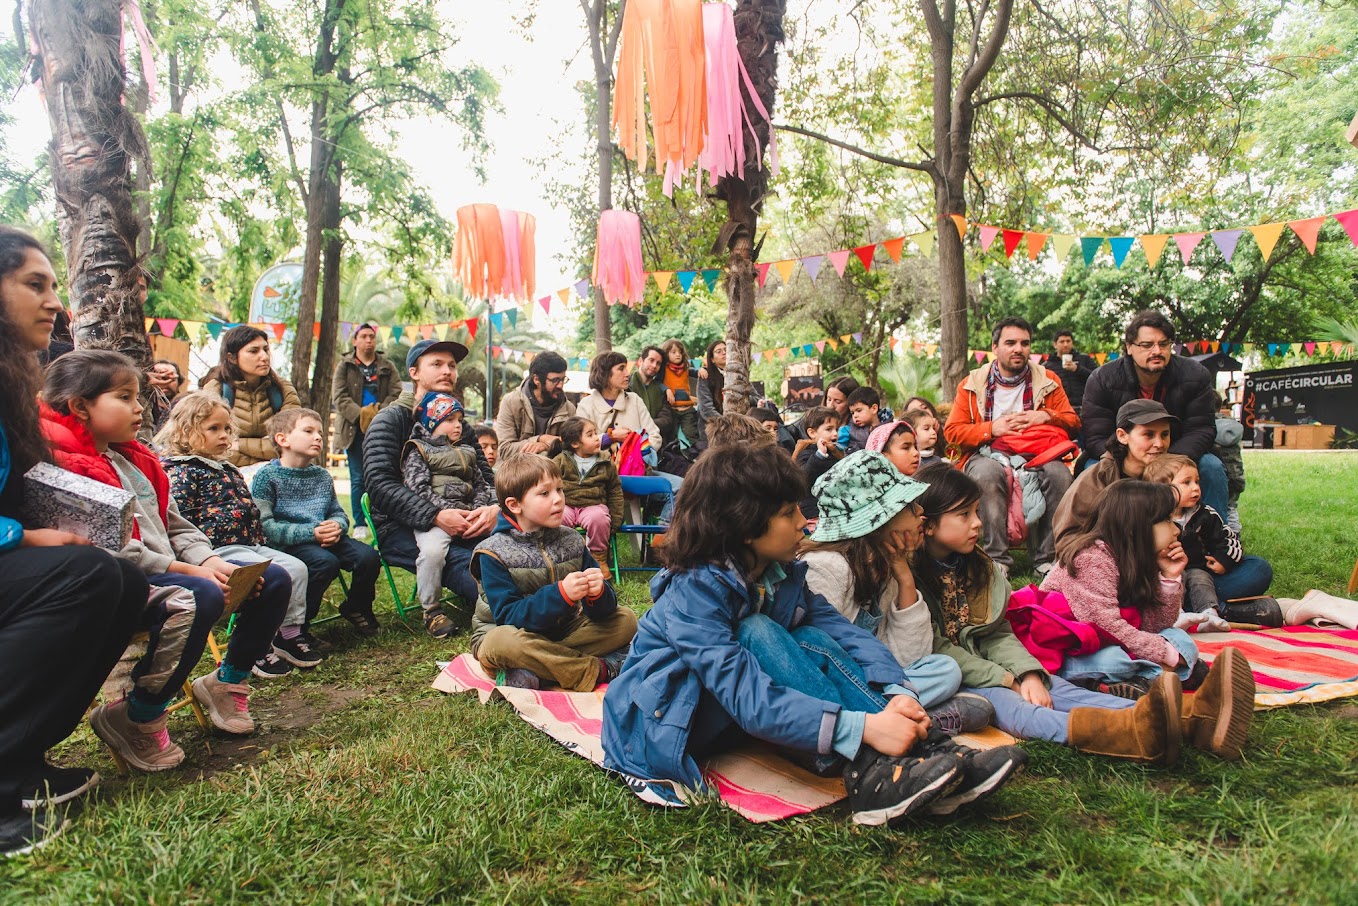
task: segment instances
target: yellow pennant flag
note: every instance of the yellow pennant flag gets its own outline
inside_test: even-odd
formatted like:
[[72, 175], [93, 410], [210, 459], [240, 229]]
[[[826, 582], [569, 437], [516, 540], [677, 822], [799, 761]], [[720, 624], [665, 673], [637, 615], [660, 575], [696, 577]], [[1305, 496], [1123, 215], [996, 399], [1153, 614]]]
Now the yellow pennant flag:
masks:
[[149, 333], [151, 327], [155, 319], [149, 317], [144, 319], [145, 321], [145, 331]]
[[1065, 234], [1054, 234], [1051, 239], [1052, 246], [1058, 261], [1063, 261], [1067, 256], [1076, 243], [1076, 236]]
[[1247, 227], [1247, 229], [1253, 234], [1263, 259], [1267, 261], [1286, 224], [1280, 222]]
[[569, 301], [571, 292], [570, 288], [564, 288], [557, 291], [557, 295], [563, 305], [567, 304]]
[[959, 214], [952, 214], [948, 216], [953, 220], [958, 232], [959, 239], [964, 239], [967, 231], [967, 222], [964, 216]]
[[[1099, 353], [1095, 353], [1093, 356], [1099, 365], [1102, 365], [1106, 363], [1108, 355], [1109, 354], [1101, 352]], [[1163, 248], [1163, 242], [1162, 245]]]
[[841, 342], [847, 345], [852, 338], [852, 334], [843, 335], [839, 338]]
[[919, 249], [922, 255], [927, 257], [931, 255], [934, 247], [935, 235], [934, 231], [926, 231], [909, 237]]
[[827, 338], [826, 342], [830, 345], [832, 349], [837, 350], [840, 344], [838, 340], [834, 338]]
[[392, 334], [390, 326], [378, 326], [377, 331], [379, 340], [385, 345], [390, 343], [392, 339]]
[[773, 266], [779, 275], [784, 285], [789, 283], [794, 269], [795, 261], [791, 259], [774, 262]]
[[674, 275], [674, 271], [657, 271], [652, 273], [652, 277], [654, 278], [658, 288], [661, 293], [665, 293]]
[[765, 350], [761, 353], [765, 361], [770, 362], [772, 361], [774, 354], [774, 350]]
[[1168, 238], [1168, 234], [1145, 234], [1138, 237], [1147, 258], [1148, 267], [1154, 268], [1161, 257]]
[[205, 322], [199, 321], [190, 321], [186, 320], [181, 322], [191, 342], [197, 342], [201, 336], [206, 326]]
[[938, 349], [938, 344], [931, 344], [925, 344], [925, 350], [928, 356], [932, 357], [937, 353]]

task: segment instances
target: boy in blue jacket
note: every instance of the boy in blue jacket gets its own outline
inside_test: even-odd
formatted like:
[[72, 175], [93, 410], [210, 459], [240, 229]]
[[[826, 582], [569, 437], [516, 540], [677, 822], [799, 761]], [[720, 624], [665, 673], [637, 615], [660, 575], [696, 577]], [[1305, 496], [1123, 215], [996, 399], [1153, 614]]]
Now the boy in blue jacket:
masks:
[[500, 462], [495, 482], [501, 515], [494, 532], [473, 550], [470, 569], [481, 590], [473, 618], [470, 651], [499, 684], [536, 690], [544, 680], [572, 691], [590, 691], [617, 675], [636, 630], [637, 618], [628, 608], [618, 608], [617, 597], [577, 531], [561, 527], [565, 504], [559, 468], [552, 460], [537, 455], [516, 455]]

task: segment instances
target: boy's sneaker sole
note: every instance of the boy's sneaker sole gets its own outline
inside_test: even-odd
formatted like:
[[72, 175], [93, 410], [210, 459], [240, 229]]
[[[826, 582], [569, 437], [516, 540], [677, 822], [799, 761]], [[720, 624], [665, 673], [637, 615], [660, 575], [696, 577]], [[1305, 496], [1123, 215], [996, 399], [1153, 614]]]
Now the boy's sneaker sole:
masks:
[[46, 765], [42, 776], [29, 781], [29, 787], [21, 797], [20, 806], [30, 811], [62, 804], [81, 796], [99, 784], [102, 778], [96, 771], [82, 768], [60, 768]]
[[300, 637], [291, 641], [277, 636], [272, 645], [273, 654], [297, 668], [306, 669], [314, 668], [323, 662], [324, 656], [314, 650]]
[[254, 664], [251, 671], [253, 676], [263, 679], [276, 679], [289, 675], [294, 669], [292, 664], [283, 658], [278, 656], [275, 649]]
[[973, 757], [973, 764], [963, 773], [980, 775], [978, 783], [955, 794], [936, 799], [928, 809], [930, 815], [951, 815], [961, 807], [984, 799], [997, 790], [1012, 777], [1021, 771], [1028, 761], [1022, 751], [1004, 753], [997, 758], [993, 754], [995, 750], [976, 753]]
[[900, 821], [922, 810], [935, 801], [956, 790], [963, 780], [960, 759], [948, 755], [927, 760], [914, 767], [910, 772], [921, 771], [921, 786], [908, 798], [879, 809], [855, 811], [852, 816], [853, 822], [868, 826], [879, 826]]
[[0, 818], [0, 857], [11, 857], [29, 854], [49, 844], [70, 825], [63, 814], [57, 814], [49, 809], [36, 812], [23, 812], [17, 815]]

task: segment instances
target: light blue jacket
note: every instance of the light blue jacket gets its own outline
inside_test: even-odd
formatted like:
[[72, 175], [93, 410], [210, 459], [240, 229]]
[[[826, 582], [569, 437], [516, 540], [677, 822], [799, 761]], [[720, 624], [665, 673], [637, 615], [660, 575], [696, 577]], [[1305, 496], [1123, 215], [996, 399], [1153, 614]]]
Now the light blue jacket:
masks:
[[645, 780], [672, 780], [694, 790], [703, 788], [701, 770], [687, 750], [689, 730], [699, 706], [723, 708], [746, 733], [781, 747], [829, 755], [840, 706], [776, 684], [760, 667], [754, 655], [736, 641], [740, 621], [759, 611], [788, 630], [809, 625], [824, 631], [861, 665], [869, 682], [879, 687], [897, 684], [908, 687], [902, 668], [874, 635], [848, 622], [825, 599], [806, 588], [806, 563], [794, 562], [785, 567], [787, 577], [777, 585], [772, 598], [757, 610], [759, 594], [732, 565], [709, 565], [679, 572], [661, 571], [651, 583], [654, 606], [641, 619], [628, 658], [619, 676], [609, 684], [604, 700], [603, 742], [606, 766]]

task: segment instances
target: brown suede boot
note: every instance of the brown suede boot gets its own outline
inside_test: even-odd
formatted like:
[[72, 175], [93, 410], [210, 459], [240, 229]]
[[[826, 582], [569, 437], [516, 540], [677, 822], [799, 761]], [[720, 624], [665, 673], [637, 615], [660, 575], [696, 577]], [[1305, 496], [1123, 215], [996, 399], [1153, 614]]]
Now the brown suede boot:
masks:
[[1178, 758], [1182, 735], [1181, 721], [1182, 693], [1179, 679], [1174, 672], [1165, 671], [1152, 682], [1150, 691], [1140, 699], [1133, 708], [1114, 710], [1098, 708], [1077, 708], [1069, 711], [1068, 744], [1082, 751], [1160, 765], [1173, 764]]
[[1255, 686], [1251, 668], [1245, 656], [1238, 649], [1227, 647], [1218, 654], [1206, 678], [1191, 699], [1184, 699], [1182, 714], [1182, 734], [1185, 742], [1226, 760], [1240, 759], [1253, 714]]
[[603, 575], [604, 581], [612, 581], [612, 575], [608, 563], [608, 551], [590, 551]]

